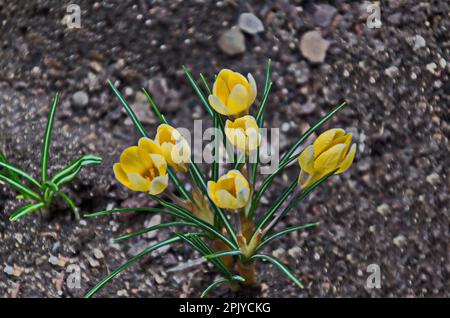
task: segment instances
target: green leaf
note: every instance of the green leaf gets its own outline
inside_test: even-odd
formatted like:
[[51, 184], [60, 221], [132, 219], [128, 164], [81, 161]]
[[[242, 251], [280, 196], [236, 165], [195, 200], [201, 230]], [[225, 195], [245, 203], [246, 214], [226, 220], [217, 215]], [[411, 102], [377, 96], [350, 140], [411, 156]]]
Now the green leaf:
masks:
[[[208, 247], [206, 243], [202, 241], [197, 233], [190, 233], [186, 234], [178, 233], [174, 233], [179, 237], [191, 246], [200, 253], [204, 257], [213, 253], [213, 251]], [[232, 274], [222, 261], [218, 258], [208, 259], [217, 269], [222, 275], [228, 279], [231, 279]]]
[[237, 248], [238, 246], [237, 242], [232, 241], [225, 236], [218, 230], [210, 224], [195, 216], [189, 211], [173, 203], [164, 200], [156, 196], [149, 195], [154, 199], [160, 203], [163, 206], [173, 211], [178, 213], [184, 217], [187, 221], [195, 223], [203, 230], [211, 234], [220, 239], [231, 248]]
[[90, 165], [98, 165], [102, 163], [102, 158], [97, 156], [91, 155], [85, 155], [70, 163], [60, 170], [53, 176], [51, 181], [57, 186], [59, 187], [72, 181], [79, 173], [83, 167]]
[[42, 200], [41, 196], [32, 190], [27, 187], [27, 186], [20, 182], [18, 182], [12, 179], [11, 178], [0, 173], [0, 181], [2, 181], [8, 184], [17, 190], [23, 195], [27, 197], [31, 198], [37, 201], [42, 201]]
[[235, 281], [244, 282], [245, 280], [242, 276], [236, 275], [234, 276], [233, 276], [231, 280], [227, 279], [224, 278], [214, 282], [207, 287], [202, 293], [200, 297], [200, 298], [204, 298], [211, 290], [225, 283], [230, 283], [231, 281]]
[[298, 184], [297, 180], [294, 180], [287, 189], [284, 190], [282, 194], [278, 197], [273, 206], [265, 213], [264, 214], [262, 218], [258, 223], [253, 232], [252, 237], [262, 228], [267, 224], [276, 212], [280, 207], [295, 190], [298, 186]]
[[158, 224], [157, 225], [149, 227], [136, 231], [122, 235], [113, 240], [118, 241], [131, 238], [142, 235], [146, 233], [164, 228], [180, 226], [184, 226], [197, 227], [197, 224], [189, 222], [170, 222], [166, 223]]
[[152, 109], [162, 123], [169, 124], [165, 117], [160, 111], [155, 103], [148, 92], [147, 92], [145, 88], [142, 88], [143, 92], [150, 104]]
[[256, 193], [252, 205], [252, 212], [256, 209], [259, 202], [262, 196], [267, 189], [271, 184], [276, 176], [290, 163], [295, 160], [299, 156], [292, 156], [300, 145], [313, 133], [318, 129], [344, 107], [347, 105], [345, 101], [343, 103], [334, 109], [324, 116], [306, 131], [296, 142], [287, 153], [284, 154], [280, 160], [277, 170], [265, 178], [260, 188]]
[[[20, 181], [17, 175], [12, 171], [9, 171], [8, 169], [8, 174], [10, 178], [17, 182], [21, 182]], [[0, 162], [11, 165], [1, 150], [0, 152]]]
[[79, 210], [75, 203], [72, 200], [67, 194], [61, 191], [57, 191], [58, 195], [60, 195], [63, 200], [71, 207], [77, 221], [78, 220], [80, 219]]
[[41, 180], [44, 184], [47, 180], [48, 168], [49, 150], [51, 142], [53, 124], [55, 116], [56, 108], [58, 101], [60, 95], [56, 94], [53, 100], [47, 122], [42, 149], [41, 168], [42, 180]]
[[279, 216], [276, 216], [276, 217], [275, 221], [270, 223], [268, 227], [265, 230], [266, 235], [271, 229], [275, 227], [278, 222], [295, 206], [301, 201], [305, 198], [316, 188], [331, 177], [338, 169], [335, 169], [335, 170], [331, 172], [315, 182], [307, 188], [301, 191], [301, 192], [298, 196], [291, 200], [291, 201], [285, 209], [281, 212]]
[[177, 217], [183, 220], [186, 220], [182, 214], [176, 212], [168, 211], [162, 209], [156, 208], [149, 208], [144, 207], [140, 208], [122, 208], [107, 210], [100, 211], [98, 212], [90, 213], [83, 215], [86, 217], [94, 217], [101, 216], [109, 214], [118, 213], [132, 213], [136, 212], [157, 213]]
[[42, 202], [38, 202], [36, 203], [27, 205], [16, 211], [10, 215], [9, 220], [12, 221], [16, 221], [25, 216], [31, 213], [36, 211], [45, 206], [46, 205]]
[[219, 252], [204, 256], [207, 259], [211, 259], [226, 256], [233, 256], [242, 255], [242, 253], [241, 251], [236, 249], [237, 250], [228, 250]]
[[266, 245], [270, 242], [282, 236], [292, 232], [300, 230], [318, 226], [321, 222], [316, 222], [314, 223], [310, 223], [286, 228], [275, 233], [266, 238], [260, 243], [256, 249], [257, 250], [261, 249], [262, 247]]
[[284, 274], [289, 278], [296, 283], [296, 285], [303, 289], [304, 287], [300, 280], [296, 278], [294, 274], [290, 271], [288, 267], [279, 261], [279, 260], [266, 255], [260, 254], [256, 254], [250, 258], [251, 260], [258, 259], [266, 260], [274, 265]]
[[160, 248], [180, 241], [180, 237], [172, 237], [165, 240], [159, 242], [145, 249], [124, 263], [119, 267], [103, 279], [93, 288], [83, 297], [85, 298], [90, 298], [107, 283], [117, 275], [128, 267], [136, 262], [146, 255]]
[[[118, 98], [124, 108], [135, 126], [138, 132], [144, 137], [150, 138], [139, 119], [118, 90], [110, 80], [108, 80], [108, 83], [115, 94]], [[170, 166], [168, 172], [170, 178], [175, 185], [182, 196], [188, 200], [192, 202], [192, 199], [189, 194], [181, 183], [176, 174]]]
[[263, 97], [255, 119], [256, 119], [257, 122], [259, 127], [262, 127], [264, 120], [265, 111], [268, 99], [269, 94], [271, 89], [272, 83], [270, 80], [271, 62], [270, 58], [267, 63], [266, 72], [265, 82], [264, 86]]
[[41, 188], [41, 186], [39, 182], [28, 174], [20, 169], [6, 162], [0, 160], [0, 167], [2, 167], [6, 169], [9, 174], [9, 177], [13, 180], [17, 182], [21, 182], [18, 178], [16, 179], [17, 176], [20, 176], [27, 180], [39, 189]]
[[204, 85], [207, 92], [207, 93], [211, 95], [212, 93], [209, 87], [208, 83], [206, 79], [202, 73], [200, 73], [200, 77]]

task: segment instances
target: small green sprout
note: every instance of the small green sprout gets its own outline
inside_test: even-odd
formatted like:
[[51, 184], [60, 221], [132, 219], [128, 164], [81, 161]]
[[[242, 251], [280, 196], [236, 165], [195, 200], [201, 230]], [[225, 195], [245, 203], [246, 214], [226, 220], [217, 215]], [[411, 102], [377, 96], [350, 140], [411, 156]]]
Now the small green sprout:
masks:
[[[233, 290], [242, 285], [253, 285], [257, 283], [256, 261], [264, 261], [270, 263], [301, 289], [303, 284], [286, 265], [276, 258], [263, 253], [263, 249], [271, 242], [289, 233], [319, 226], [319, 221], [280, 229], [275, 229], [282, 218], [315, 189], [335, 174], [343, 172], [352, 164], [356, 149], [351, 143], [352, 136], [341, 129], [332, 129], [321, 134], [314, 143], [298, 154], [299, 147], [326, 122], [345, 106], [345, 102], [335, 108], [310, 127], [281, 158], [274, 172], [258, 182], [258, 172], [260, 139], [259, 130], [264, 125], [264, 116], [272, 83], [270, 79], [270, 63], [269, 59], [261, 101], [254, 117], [248, 113], [257, 95], [256, 81], [249, 73], [247, 78], [226, 68], [219, 73], [211, 91], [205, 77], [200, 73], [200, 81], [206, 86], [202, 89], [189, 71], [183, 67], [184, 72], [206, 111], [213, 118], [213, 127], [221, 132], [224, 144], [232, 143], [232, 152], [226, 147], [227, 153], [233, 160], [227, 173], [219, 177], [219, 159], [215, 156], [210, 168], [210, 181], [192, 159], [189, 147], [181, 135], [168, 121], [160, 111], [147, 91], [143, 90], [154, 112], [161, 122], [155, 137], [151, 138], [131, 108], [116, 87], [109, 81], [108, 83], [126, 111], [142, 137], [136, 146], [129, 147], [122, 152], [119, 162], [114, 165], [114, 172], [117, 180], [130, 190], [146, 193], [160, 205], [152, 207], [123, 208], [98, 212], [86, 215], [91, 217], [115, 213], [158, 213], [176, 219], [171, 221], [119, 236], [116, 241], [127, 239], [164, 228], [178, 229], [168, 238], [150, 246], [124, 263], [106, 277], [84, 296], [90, 297], [122, 271], [156, 249], [177, 243], [184, 243], [200, 253], [224, 277], [209, 285], [199, 296], [204, 297], [215, 287], [229, 283]], [[300, 173], [267, 210], [259, 211], [259, 204], [263, 195], [269, 188], [276, 176], [294, 160], [299, 160]], [[192, 190], [187, 190], [176, 173], [191, 179]], [[165, 193], [169, 180], [175, 185], [176, 193]], [[214, 144], [212, 152], [214, 156], [220, 147], [219, 142]], [[250, 154], [256, 152], [256, 161], [250, 159]]]
[[79, 220], [79, 209], [69, 197], [61, 188], [70, 183], [80, 172], [83, 167], [90, 165], [96, 165], [101, 164], [102, 160], [99, 156], [87, 155], [81, 157], [67, 165], [55, 173], [52, 177], [48, 176], [48, 164], [52, 134], [52, 129], [59, 97], [57, 93], [52, 102], [45, 132], [44, 137], [41, 156], [41, 178], [40, 182], [25, 171], [9, 162], [4, 153], [0, 152], [0, 181], [9, 185], [21, 194], [16, 197], [30, 202], [9, 216], [10, 221], [16, 221], [27, 215], [37, 211], [41, 212], [43, 216], [48, 217], [53, 200], [57, 195], [64, 200], [70, 207], [74, 214], [76, 219]]

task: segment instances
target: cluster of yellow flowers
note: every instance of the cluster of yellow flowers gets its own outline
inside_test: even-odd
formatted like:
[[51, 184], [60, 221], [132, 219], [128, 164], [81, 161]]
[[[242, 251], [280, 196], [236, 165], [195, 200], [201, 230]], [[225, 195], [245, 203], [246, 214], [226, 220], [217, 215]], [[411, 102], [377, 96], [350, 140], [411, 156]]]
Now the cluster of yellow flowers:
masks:
[[[168, 182], [167, 166], [173, 167], [176, 171], [186, 173], [189, 168], [191, 151], [188, 143], [176, 129], [169, 125], [163, 124], [158, 127], [155, 139], [141, 138], [137, 146], [127, 148], [122, 154], [119, 162], [114, 165], [115, 176], [123, 185], [132, 190], [146, 192], [155, 195], [161, 193], [167, 188]], [[218, 113], [230, 117], [225, 124], [225, 135], [232, 145], [247, 155], [259, 147], [261, 140], [258, 125], [254, 117], [248, 114], [248, 110], [255, 100], [257, 93], [256, 83], [252, 75], [248, 74], [247, 78], [236, 72], [224, 68], [218, 75], [214, 83], [212, 94], [208, 98], [210, 104]], [[304, 149], [298, 159], [301, 170], [298, 180], [300, 187], [305, 188], [331, 172], [341, 173], [348, 169], [352, 163], [356, 152], [356, 145], [351, 146], [352, 134], [340, 129], [330, 129], [319, 136], [312, 145]], [[231, 170], [216, 181], [208, 181], [208, 194], [211, 200], [220, 208], [235, 210], [245, 207], [249, 201], [251, 195], [250, 184], [239, 170]]]

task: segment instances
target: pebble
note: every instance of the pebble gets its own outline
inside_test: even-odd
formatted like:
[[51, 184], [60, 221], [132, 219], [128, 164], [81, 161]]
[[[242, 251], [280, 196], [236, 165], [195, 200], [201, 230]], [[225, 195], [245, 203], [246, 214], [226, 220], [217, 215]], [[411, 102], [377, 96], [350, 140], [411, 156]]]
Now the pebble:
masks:
[[300, 44], [300, 48], [302, 55], [312, 63], [323, 63], [325, 59], [327, 51], [329, 47], [330, 43], [328, 40], [323, 39], [321, 33], [318, 31], [310, 31], [303, 34]]
[[391, 67], [386, 68], [384, 72], [386, 75], [392, 78], [396, 77], [399, 73], [399, 71], [398, 67], [394, 66], [389, 66]]
[[426, 177], [426, 181], [432, 185], [434, 185], [438, 184], [440, 180], [440, 176], [436, 173], [433, 173], [431, 174]]
[[243, 34], [237, 27], [233, 27], [225, 32], [219, 37], [218, 44], [221, 50], [228, 55], [232, 56], [244, 53], [246, 49], [245, 43], [245, 39]]
[[288, 132], [290, 128], [290, 124], [286, 122], [284, 122], [281, 126], [281, 131], [284, 132]]
[[89, 101], [89, 98], [87, 93], [83, 91], [76, 91], [78, 92], [74, 93], [72, 98], [73, 100], [74, 105], [79, 107], [83, 107], [87, 105]]
[[427, 63], [426, 68], [430, 73], [435, 74], [436, 74], [436, 72], [437, 64], [433, 62], [428, 64]]
[[338, 10], [334, 7], [328, 4], [320, 4], [315, 6], [315, 11], [313, 16], [313, 20], [316, 25], [322, 27], [327, 27], [332, 21], [337, 11]]
[[400, 247], [402, 246], [406, 243], [406, 239], [404, 235], [400, 235], [396, 236], [393, 240], [393, 242], [396, 246]]
[[411, 43], [413, 47], [413, 50], [417, 50], [421, 48], [426, 46], [426, 42], [424, 38], [420, 35], [416, 35], [410, 39]]
[[3, 271], [8, 275], [12, 276], [14, 274], [14, 270], [13, 267], [12, 267], [8, 265], [6, 265]]
[[292, 248], [291, 247], [288, 251], [288, 253], [292, 258], [296, 259], [297, 258], [301, 255], [301, 248], [297, 246], [296, 246]]
[[102, 259], [104, 258], [104, 254], [103, 253], [100, 249], [96, 248], [93, 251], [94, 257], [97, 259]]
[[390, 210], [390, 208], [388, 204], [384, 203], [380, 205], [377, 208], [377, 212], [382, 215], [384, 216], [388, 214], [389, 214]]
[[316, 108], [316, 103], [315, 103], [310, 100], [308, 100], [305, 104], [301, 105], [299, 110], [299, 114], [303, 115], [307, 115], [310, 114], [314, 112]]
[[101, 264], [98, 261], [91, 257], [88, 257], [88, 261], [90, 266], [94, 268], [99, 266]]
[[[161, 216], [157, 214], [148, 219], [144, 222], [144, 225], [146, 228], [158, 225], [161, 223]], [[144, 237], [151, 239], [157, 236], [157, 231], [152, 231], [145, 234]]]
[[264, 31], [264, 26], [261, 20], [256, 16], [252, 13], [242, 13], [239, 17], [238, 24], [239, 28], [243, 31], [249, 34], [253, 35]]

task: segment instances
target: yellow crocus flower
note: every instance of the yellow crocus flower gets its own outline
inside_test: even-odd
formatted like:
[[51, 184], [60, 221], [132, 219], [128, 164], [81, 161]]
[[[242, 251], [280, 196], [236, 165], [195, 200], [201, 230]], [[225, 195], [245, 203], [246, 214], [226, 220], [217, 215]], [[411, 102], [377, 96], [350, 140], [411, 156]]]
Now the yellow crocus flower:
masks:
[[176, 171], [183, 172], [188, 172], [188, 164], [190, 161], [191, 154], [191, 150], [189, 145], [185, 138], [173, 127], [167, 124], [161, 124], [157, 129], [157, 133], [155, 137], [155, 141], [159, 144], [162, 150], [162, 153], [168, 164], [173, 167]]
[[244, 152], [248, 155], [251, 152], [257, 149], [261, 142], [261, 137], [259, 132], [259, 128], [256, 121], [254, 117], [249, 115], [247, 115], [234, 120], [236, 121], [227, 120], [225, 124], [225, 133], [228, 139], [235, 147]]
[[299, 185], [303, 188], [305, 188], [334, 170], [338, 169], [334, 174], [339, 174], [347, 170], [351, 165], [354, 159], [356, 151], [356, 144], [354, 144], [350, 147], [352, 139], [352, 134], [347, 132], [347, 135], [343, 129], [330, 129], [321, 134], [314, 142], [313, 145], [306, 147], [300, 155], [298, 159], [301, 170], [299, 177]]
[[246, 114], [248, 109], [255, 100], [257, 93], [256, 83], [253, 77], [250, 73], [247, 75], [247, 79], [242, 75], [240, 73], [234, 72], [228, 69], [222, 69], [219, 73], [213, 85], [213, 94], [209, 95], [208, 99], [211, 106], [220, 114], [228, 116], [242, 114]]
[[135, 191], [146, 192], [155, 195], [164, 191], [168, 185], [167, 164], [162, 154], [162, 151], [158, 144], [147, 138], [141, 138], [137, 146], [133, 146], [125, 149], [121, 154], [119, 163], [115, 163], [113, 168], [116, 179], [125, 186], [131, 190]]
[[219, 178], [217, 182], [211, 181], [208, 182], [208, 194], [212, 201], [220, 208], [235, 210], [245, 207], [248, 202], [250, 195], [250, 189], [249, 184], [245, 177], [237, 170], [231, 170], [225, 175]]

